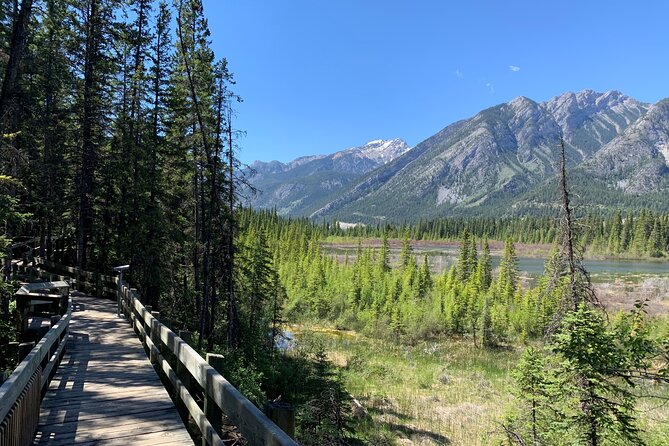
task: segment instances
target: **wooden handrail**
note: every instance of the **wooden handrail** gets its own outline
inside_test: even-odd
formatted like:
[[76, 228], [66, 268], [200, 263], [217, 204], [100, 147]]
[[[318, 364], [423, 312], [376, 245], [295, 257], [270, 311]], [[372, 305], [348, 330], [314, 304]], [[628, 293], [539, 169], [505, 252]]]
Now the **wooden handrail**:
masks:
[[[0, 423], [4, 420], [13, 409], [17, 401], [37, 372], [41, 377], [39, 384], [40, 393], [43, 394], [63, 354], [69, 331], [69, 324], [72, 314], [72, 302], [70, 297], [66, 313], [50, 329], [17, 367], [5, 382], [0, 387]], [[34, 408], [39, 413], [39, 405]], [[30, 427], [34, 429], [37, 425], [35, 420], [35, 425]], [[3, 435], [12, 435], [11, 431]]]
[[[172, 385], [176, 397], [193, 418], [208, 445], [224, 446], [224, 442], [213, 426], [221, 424], [208, 419], [194, 396], [199, 389], [194, 388], [184, 373], [191, 375], [197, 384], [203, 391], [206, 399], [212, 401], [237, 427], [251, 446], [297, 446], [296, 442], [273, 422], [245, 397], [214, 368], [210, 365], [190, 346], [154, 316], [141, 302], [138, 293], [123, 280], [117, 289], [119, 299], [123, 312], [134, 328], [140, 339], [148, 351], [151, 360], [165, 375]], [[89, 278], [92, 273], [48, 262], [42, 261], [42, 265]], [[109, 280], [118, 283], [118, 279], [110, 276], [102, 276]]]
[[116, 296], [117, 292], [117, 277], [83, 270], [76, 267], [71, 267], [59, 264], [39, 257], [34, 257], [34, 264], [38, 269], [55, 274], [61, 281], [66, 277], [71, 280], [74, 286], [78, 289], [83, 289], [101, 297], [104, 293], [107, 297]]
[[245, 397], [215, 369], [211, 366], [189, 345], [151, 314], [139, 300], [139, 295], [124, 282], [121, 286], [121, 299], [125, 313], [132, 322], [140, 338], [149, 350], [154, 361], [161, 367], [172, 383], [178, 395], [195, 421], [208, 444], [217, 445], [224, 444], [203, 411], [196, 403], [188, 388], [161, 353], [161, 346], [176, 357], [176, 361], [184, 366], [187, 371], [196, 381], [203, 390], [206, 397], [210, 398], [222, 412], [226, 414], [252, 446], [297, 446], [296, 442], [292, 439]]

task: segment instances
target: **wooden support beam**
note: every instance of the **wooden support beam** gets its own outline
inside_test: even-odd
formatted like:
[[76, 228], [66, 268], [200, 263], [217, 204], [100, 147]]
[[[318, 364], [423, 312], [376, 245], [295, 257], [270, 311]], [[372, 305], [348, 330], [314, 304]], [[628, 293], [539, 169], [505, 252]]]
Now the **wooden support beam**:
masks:
[[[222, 434], [222, 421], [223, 413], [221, 409], [217, 406], [215, 401], [205, 392], [204, 413], [217, 433]], [[220, 373], [222, 373], [224, 365], [224, 356], [219, 354], [207, 353], [206, 356], [206, 362]], [[202, 446], [207, 446], [203, 439]]]

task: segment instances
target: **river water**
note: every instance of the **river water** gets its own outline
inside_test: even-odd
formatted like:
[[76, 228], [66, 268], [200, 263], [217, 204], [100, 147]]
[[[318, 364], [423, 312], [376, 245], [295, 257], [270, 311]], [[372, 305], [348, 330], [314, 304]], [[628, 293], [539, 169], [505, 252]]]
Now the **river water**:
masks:
[[[595, 279], [600, 275], [604, 278], [635, 275], [652, 276], [669, 276], [669, 261], [665, 259], [656, 261], [646, 260], [611, 259], [603, 260], [588, 259], [584, 261], [584, 266]], [[447, 246], [441, 247], [415, 248], [414, 253], [421, 263], [423, 255], [427, 255], [432, 272], [438, 274], [449, 268], [456, 262], [458, 254], [458, 248]], [[524, 276], [536, 277], [542, 274], [544, 269], [544, 259], [533, 257], [519, 257], [518, 268]], [[344, 261], [348, 253], [349, 262], [354, 260], [357, 248], [346, 246], [325, 246], [324, 250], [327, 254], [335, 255], [339, 261]], [[399, 249], [391, 248], [391, 263], [399, 261]], [[498, 268], [501, 254], [493, 252], [492, 257], [493, 268]]]
[[[610, 311], [629, 310], [637, 300], [648, 300], [648, 314], [669, 314], [669, 260], [663, 259], [655, 261], [643, 260], [618, 260], [612, 259], [602, 260], [590, 259], [583, 262], [590, 275], [599, 299]], [[457, 261], [458, 251], [457, 246], [418, 246], [413, 249], [419, 263], [426, 254], [433, 274], [439, 274], [448, 269]], [[533, 285], [544, 270], [544, 259], [537, 257], [519, 256], [518, 266], [524, 288]], [[354, 262], [357, 248], [352, 246], [327, 245], [323, 247], [325, 253], [336, 257], [337, 261], [344, 262], [348, 255], [348, 262]], [[399, 263], [400, 248], [392, 245], [390, 258], [391, 264]], [[494, 269], [499, 266], [501, 252], [493, 251], [491, 256]]]

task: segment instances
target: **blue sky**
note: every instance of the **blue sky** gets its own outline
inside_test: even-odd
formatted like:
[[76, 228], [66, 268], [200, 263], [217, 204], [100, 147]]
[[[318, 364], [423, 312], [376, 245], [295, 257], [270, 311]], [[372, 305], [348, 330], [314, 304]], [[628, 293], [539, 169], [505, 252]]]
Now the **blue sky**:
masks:
[[521, 95], [542, 101], [566, 91], [617, 89], [642, 101], [654, 102], [669, 95], [669, 1], [546, 1], [307, 0], [204, 0], [216, 56], [226, 57], [237, 81], [234, 89], [245, 101], [237, 107], [236, 127], [247, 132], [241, 143], [240, 159], [248, 164], [255, 159], [288, 161], [302, 155], [329, 153], [376, 139], [404, 138], [412, 147], [454, 121], [468, 117], [485, 108]]

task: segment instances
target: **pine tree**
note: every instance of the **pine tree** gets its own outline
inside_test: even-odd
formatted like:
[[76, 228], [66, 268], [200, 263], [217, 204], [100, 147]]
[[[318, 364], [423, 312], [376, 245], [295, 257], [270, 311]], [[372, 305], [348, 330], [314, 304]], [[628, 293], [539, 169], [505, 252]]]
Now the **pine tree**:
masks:
[[378, 269], [381, 274], [389, 272], [391, 268], [389, 263], [390, 249], [387, 231], [384, 230], [382, 235], [381, 246], [378, 257]]
[[[544, 439], [547, 433], [546, 424], [546, 411], [549, 405], [549, 396], [550, 382], [546, 374], [546, 361], [544, 355], [536, 349], [529, 347], [523, 353], [512, 374], [515, 382], [514, 392], [516, 396], [523, 405], [528, 415], [528, 420], [506, 420], [509, 424], [504, 426], [510, 444], [515, 444], [519, 438], [529, 437], [529, 444], [535, 445], [544, 444]], [[522, 429], [523, 425], [528, 426], [528, 435], [523, 432], [518, 434], [517, 429]]]
[[82, 14], [84, 18], [83, 27], [85, 34], [85, 41], [83, 45], [84, 58], [83, 75], [83, 84], [81, 88], [82, 113], [80, 122], [81, 136], [81, 152], [78, 162], [76, 192], [78, 199], [77, 242], [77, 266], [82, 269], [86, 268], [90, 252], [90, 243], [94, 229], [95, 215], [94, 201], [98, 194], [95, 178], [98, 167], [107, 129], [106, 115], [108, 110], [103, 89], [109, 85], [110, 67], [105, 63], [111, 42], [109, 38], [114, 24], [112, 18], [115, 12], [113, 3], [108, 0], [88, 0], [83, 6]]
[[472, 272], [472, 268], [471, 261], [472, 257], [470, 239], [471, 239], [469, 231], [466, 229], [462, 232], [461, 241], [461, 245], [457, 263], [458, 267], [458, 277], [461, 282], [466, 282]]
[[408, 231], [405, 231], [402, 241], [402, 245], [400, 255], [400, 264], [403, 269], [407, 268], [407, 267], [412, 260], [413, 252], [411, 244], [411, 240], [410, 240]]
[[645, 251], [652, 257], [658, 257], [662, 256], [665, 246], [664, 240], [662, 239], [661, 228], [659, 223], [656, 219], [653, 225], [653, 228], [650, 233]]
[[515, 248], [511, 240], [508, 238], [505, 244], [500, 263], [499, 273], [496, 286], [497, 293], [504, 303], [510, 304], [517, 289], [519, 276], [518, 265], [518, 259], [515, 252]]
[[480, 322], [480, 327], [481, 335], [480, 333], [481, 345], [485, 348], [489, 348], [495, 345], [494, 335], [493, 334], [492, 319], [489, 301], [488, 299], [484, 297], [481, 313]]
[[478, 289], [482, 292], [487, 292], [492, 283], [492, 266], [489, 245], [487, 239], [484, 243], [483, 252], [477, 263], [475, 275]]
[[433, 285], [428, 258], [425, 254], [422, 265], [418, 273], [417, 284], [417, 297], [422, 300], [428, 293], [431, 289]]
[[628, 444], [642, 444], [638, 428], [635, 423], [635, 399], [629, 391], [627, 383], [618, 381], [616, 371], [628, 365], [628, 361], [621, 353], [612, 332], [605, 328], [605, 322], [597, 310], [589, 309], [583, 301], [576, 310], [565, 317], [560, 330], [551, 343], [551, 350], [563, 358], [555, 374], [561, 379], [563, 389], [568, 389], [569, 396], [576, 399], [579, 409], [567, 408], [564, 412], [568, 421], [569, 429], [582, 445], [597, 446], [610, 436], [618, 437]]
[[[22, 0], [19, 10], [13, 23], [7, 63], [0, 92], [0, 123], [6, 120], [10, 111], [18, 82], [21, 61], [23, 57], [27, 39], [27, 30], [32, 12], [33, 0]], [[0, 133], [7, 132], [7, 128], [0, 124]]]
[[617, 212], [615, 216], [611, 225], [609, 238], [608, 243], [608, 251], [614, 254], [618, 254], [621, 252], [623, 224], [622, 223], [622, 217], [620, 212]]

